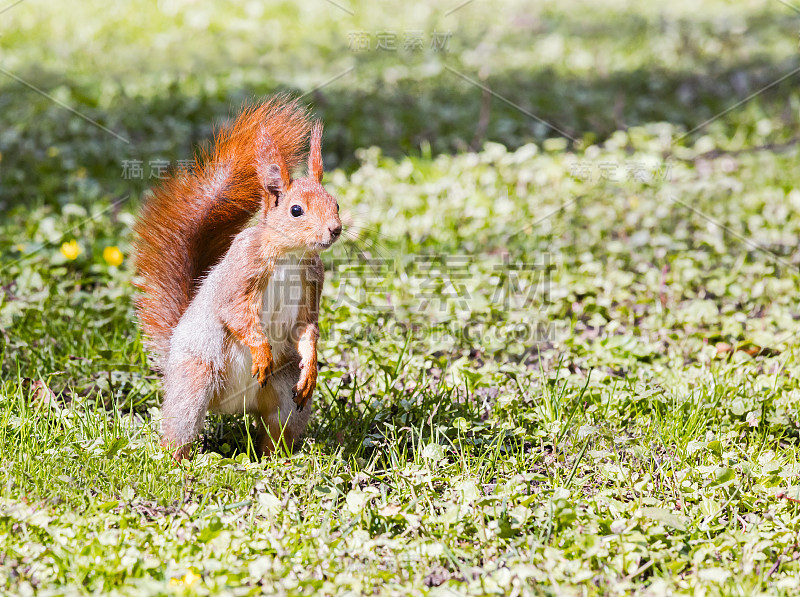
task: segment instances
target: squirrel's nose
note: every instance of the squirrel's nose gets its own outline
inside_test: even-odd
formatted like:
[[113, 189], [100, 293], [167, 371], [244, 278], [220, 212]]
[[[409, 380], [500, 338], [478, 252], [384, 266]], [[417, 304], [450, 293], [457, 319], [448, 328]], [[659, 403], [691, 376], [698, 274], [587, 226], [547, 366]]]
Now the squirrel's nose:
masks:
[[339, 224], [338, 225], [334, 227], [330, 227], [329, 230], [332, 239], [337, 239], [340, 235], [342, 230], [342, 226], [343, 225]]

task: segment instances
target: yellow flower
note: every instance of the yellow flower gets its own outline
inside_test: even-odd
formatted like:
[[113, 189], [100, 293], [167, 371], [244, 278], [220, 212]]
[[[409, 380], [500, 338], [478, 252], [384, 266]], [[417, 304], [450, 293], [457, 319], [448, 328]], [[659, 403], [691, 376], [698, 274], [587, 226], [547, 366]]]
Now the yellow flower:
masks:
[[62, 254], [65, 258], [69, 260], [75, 260], [82, 251], [81, 247], [80, 247], [75, 239], [68, 242], [65, 242], [61, 245], [60, 250]]
[[103, 257], [106, 262], [107, 263], [112, 266], [118, 266], [122, 264], [123, 260], [123, 254], [119, 248], [115, 246], [109, 246], [104, 249], [103, 253]]
[[190, 586], [203, 578], [190, 569], [185, 576], [181, 578], [179, 577], [175, 577], [171, 578], [169, 584], [173, 586], [182, 585], [186, 586]]

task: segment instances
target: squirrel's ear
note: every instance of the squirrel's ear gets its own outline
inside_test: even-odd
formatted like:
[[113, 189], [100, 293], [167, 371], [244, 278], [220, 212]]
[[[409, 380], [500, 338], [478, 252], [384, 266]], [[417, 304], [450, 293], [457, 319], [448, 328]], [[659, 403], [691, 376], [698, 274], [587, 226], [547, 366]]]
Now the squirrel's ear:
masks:
[[309, 158], [308, 161], [308, 176], [321, 183], [323, 176], [323, 167], [321, 151], [322, 124], [318, 121], [314, 123], [311, 134]]
[[270, 135], [262, 125], [256, 137], [255, 148], [255, 165], [257, 174], [266, 192], [273, 197], [275, 206], [289, 187], [291, 181], [286, 163]]
[[268, 192], [274, 198], [276, 207], [285, 192], [288, 185], [287, 176], [284, 179], [284, 173], [280, 164], [273, 163], [267, 167], [263, 177], [263, 181], [264, 187]]

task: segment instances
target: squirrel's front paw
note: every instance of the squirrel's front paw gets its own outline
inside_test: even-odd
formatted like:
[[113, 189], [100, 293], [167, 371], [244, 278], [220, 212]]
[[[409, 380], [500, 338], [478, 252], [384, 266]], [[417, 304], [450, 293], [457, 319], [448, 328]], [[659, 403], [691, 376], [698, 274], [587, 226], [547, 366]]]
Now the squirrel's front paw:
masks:
[[252, 364], [251, 374], [257, 378], [258, 382], [262, 387], [265, 386], [272, 372], [273, 364], [271, 349], [267, 342], [255, 348], [251, 348]]
[[300, 371], [301, 373], [299, 381], [293, 388], [293, 399], [297, 406], [298, 411], [302, 411], [308, 401], [311, 397], [316, 386], [317, 374], [317, 364], [316, 359], [311, 359], [300, 363]]

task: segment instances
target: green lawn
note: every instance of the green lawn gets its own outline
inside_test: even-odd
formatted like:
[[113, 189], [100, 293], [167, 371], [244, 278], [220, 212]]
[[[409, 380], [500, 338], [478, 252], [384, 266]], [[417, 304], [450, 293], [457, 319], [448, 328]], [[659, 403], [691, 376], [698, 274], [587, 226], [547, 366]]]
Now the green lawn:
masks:
[[[170, 1], [126, 3], [24, 1], [0, 14], [0, 592], [11, 594], [628, 594], [798, 594], [800, 590], [800, 304], [800, 189], [796, 190], [800, 112], [797, 68], [800, 13], [780, 1], [704, 2], [485, 2], [396, 5], [355, 1], [279, 4]], [[147, 361], [132, 309], [131, 229], [138, 206], [161, 163], [186, 159], [245, 99], [283, 90], [301, 93], [325, 123], [326, 184], [341, 204], [346, 237], [324, 256], [328, 271], [321, 319], [320, 380], [308, 435], [299, 452], [257, 461], [249, 450], [250, 428], [243, 418], [210, 417], [190, 463], [176, 467], [158, 445], [159, 384]]]

